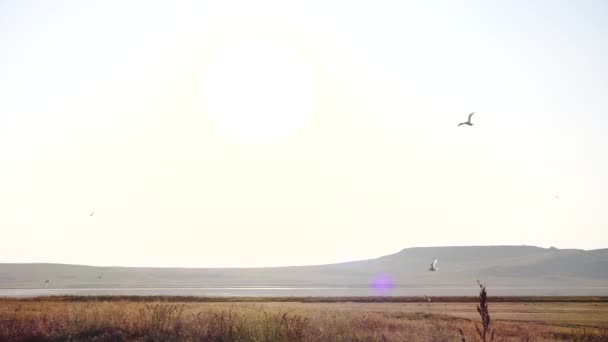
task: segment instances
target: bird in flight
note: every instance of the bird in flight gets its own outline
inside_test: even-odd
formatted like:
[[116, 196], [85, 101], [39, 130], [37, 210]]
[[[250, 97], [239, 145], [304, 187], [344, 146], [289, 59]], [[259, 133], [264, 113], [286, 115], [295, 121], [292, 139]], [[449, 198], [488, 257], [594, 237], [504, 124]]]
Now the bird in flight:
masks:
[[438, 259], [435, 259], [428, 270], [430, 271], [434, 271], [433, 272], [438, 270], [437, 266], [436, 268], [437, 260]]
[[98, 275], [98, 279], [101, 279], [103, 275], [103, 272]]
[[44, 284], [47, 285], [45, 284], [49, 284], [49, 280], [45, 280]]
[[473, 112], [469, 114], [468, 119], [466, 122], [459, 123], [458, 126], [458, 127], [462, 125], [466, 125], [473, 126], [472, 122], [471, 124], [471, 119], [472, 115], [476, 112]]
[[95, 213], [94, 209], [90, 214], [90, 216], [93, 216], [94, 212]]

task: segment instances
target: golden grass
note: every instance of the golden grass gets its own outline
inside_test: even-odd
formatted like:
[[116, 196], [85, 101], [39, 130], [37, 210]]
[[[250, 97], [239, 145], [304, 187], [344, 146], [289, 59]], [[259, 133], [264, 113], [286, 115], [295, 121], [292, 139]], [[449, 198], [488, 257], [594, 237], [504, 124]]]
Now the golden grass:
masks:
[[[227, 303], [176, 302], [147, 302], [127, 300], [98, 301], [72, 301], [49, 300], [0, 300], [0, 341], [320, 341], [463, 341], [479, 341], [474, 325], [480, 321], [474, 303], [304, 303], [272, 302]], [[489, 302], [489, 308], [497, 341], [608, 341], [608, 326], [600, 322], [608, 322], [608, 303], [495, 303]]]
[[[0, 300], [29, 301], [75, 301], [79, 302], [90, 301], [117, 301], [150, 302], [271, 302], [335, 303], [351, 302], [364, 303], [410, 303], [427, 302], [426, 297], [416, 296], [402, 296], [368, 297], [362, 296], [350, 297], [346, 296], [334, 297], [296, 297], [292, 296], [284, 297], [269, 296], [259, 297], [215, 297], [193, 296], [141, 296], [137, 295], [127, 296], [118, 296], [108, 295], [96, 296], [90, 295], [84, 296], [61, 295], [57, 296], [45, 296], [22, 298], [0, 297]], [[492, 303], [501, 302], [515, 302], [520, 303], [524, 302], [537, 303], [543, 302], [558, 303], [608, 303], [608, 297], [604, 296], [491, 296]], [[431, 301], [436, 302], [454, 303], [479, 302], [479, 296], [433, 296]]]

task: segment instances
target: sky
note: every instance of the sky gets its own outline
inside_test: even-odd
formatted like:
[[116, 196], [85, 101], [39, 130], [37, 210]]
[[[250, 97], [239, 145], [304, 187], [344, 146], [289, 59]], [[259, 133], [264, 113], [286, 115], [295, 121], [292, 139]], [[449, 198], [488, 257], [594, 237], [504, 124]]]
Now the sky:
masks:
[[[608, 4], [604, 1], [306, 1], [0, 1], [0, 262], [52, 262], [97, 265], [208, 267], [247, 267], [320, 264], [379, 257], [409, 247], [468, 245], [535, 245], [545, 247], [592, 249], [608, 247], [608, 49]], [[473, 126], [457, 127], [473, 111]]]

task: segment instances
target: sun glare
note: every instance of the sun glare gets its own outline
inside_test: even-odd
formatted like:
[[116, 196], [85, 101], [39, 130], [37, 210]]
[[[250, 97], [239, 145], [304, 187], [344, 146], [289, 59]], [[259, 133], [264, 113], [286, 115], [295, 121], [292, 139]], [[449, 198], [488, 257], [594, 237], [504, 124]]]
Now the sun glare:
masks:
[[209, 119], [221, 133], [243, 143], [270, 143], [280, 140], [304, 124], [306, 116], [311, 110], [313, 104], [314, 80], [310, 68], [291, 51], [277, 44], [260, 41], [249, 41], [225, 48], [216, 55], [206, 69], [203, 80], [203, 95]]

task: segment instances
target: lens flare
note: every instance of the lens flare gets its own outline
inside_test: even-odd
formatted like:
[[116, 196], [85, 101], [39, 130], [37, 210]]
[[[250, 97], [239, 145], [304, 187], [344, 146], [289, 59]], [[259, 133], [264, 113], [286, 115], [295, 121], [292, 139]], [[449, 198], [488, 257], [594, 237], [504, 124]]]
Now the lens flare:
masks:
[[375, 294], [381, 296], [389, 295], [391, 293], [394, 286], [394, 277], [390, 274], [384, 273], [375, 277], [372, 284]]

